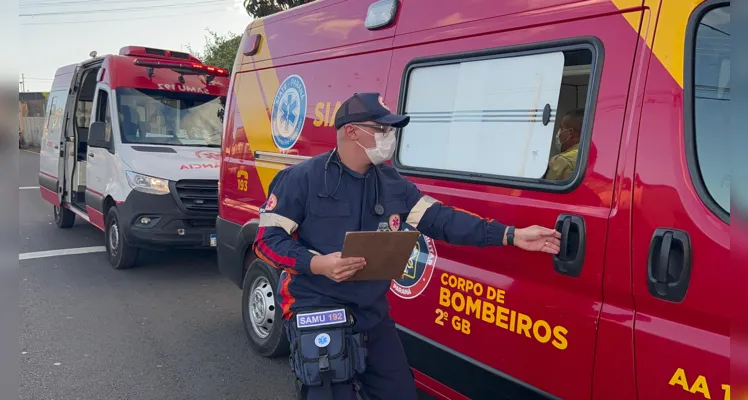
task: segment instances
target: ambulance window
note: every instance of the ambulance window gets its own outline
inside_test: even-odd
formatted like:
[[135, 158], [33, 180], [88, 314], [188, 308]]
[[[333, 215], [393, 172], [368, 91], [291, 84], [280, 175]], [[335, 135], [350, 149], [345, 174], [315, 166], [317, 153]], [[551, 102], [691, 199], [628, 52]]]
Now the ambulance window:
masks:
[[583, 124], [594, 57], [592, 46], [581, 45], [572, 50], [550, 50], [521, 55], [501, 54], [491, 58], [461, 59], [433, 62], [423, 66], [414, 65], [408, 72], [404, 112], [412, 118], [410, 124], [401, 131], [397, 162], [403, 167], [442, 175], [446, 173], [471, 179], [500, 178], [543, 184], [550, 187], [575, 180], [579, 155], [579, 145], [584, 136]]
[[48, 129], [57, 127], [58, 123], [59, 109], [58, 111], [57, 103], [59, 95], [55, 93], [52, 95], [49, 107], [49, 116], [47, 122], [47, 127]]
[[105, 122], [105, 140], [109, 141], [111, 137], [111, 115], [110, 108], [108, 102], [108, 92], [100, 89], [99, 94], [97, 108], [97, 115], [96, 120], [99, 122]]
[[108, 94], [105, 90], [100, 90], [99, 93], [97, 108], [97, 122], [105, 122], [105, 117], [108, 112]]
[[730, 6], [725, 6], [712, 9], [703, 14], [694, 26], [695, 36], [693, 43], [693, 75], [690, 81], [693, 106], [693, 136], [695, 155], [691, 161], [698, 167], [694, 178], [702, 181], [708, 196], [729, 215], [730, 209], [730, 176], [729, 156], [730, 150], [728, 137], [730, 116], [730, 61], [731, 57], [730, 32]]

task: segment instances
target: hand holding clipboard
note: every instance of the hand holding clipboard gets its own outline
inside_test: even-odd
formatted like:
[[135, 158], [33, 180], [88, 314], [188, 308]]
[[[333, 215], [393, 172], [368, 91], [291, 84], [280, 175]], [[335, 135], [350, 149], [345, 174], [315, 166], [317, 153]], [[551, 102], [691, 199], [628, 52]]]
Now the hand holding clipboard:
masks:
[[337, 252], [324, 255], [320, 255], [313, 257], [310, 266], [311, 272], [316, 275], [323, 275], [332, 280], [337, 282], [341, 282], [347, 280], [366, 266], [366, 260], [362, 257], [353, 257], [343, 258], [341, 252]]
[[365, 259], [366, 265], [361, 269], [353, 274], [348, 280], [390, 280], [402, 278], [405, 267], [421, 234], [417, 231], [364, 231], [362, 232], [348, 232], [346, 236], [342, 253], [342, 257], [359, 257]]

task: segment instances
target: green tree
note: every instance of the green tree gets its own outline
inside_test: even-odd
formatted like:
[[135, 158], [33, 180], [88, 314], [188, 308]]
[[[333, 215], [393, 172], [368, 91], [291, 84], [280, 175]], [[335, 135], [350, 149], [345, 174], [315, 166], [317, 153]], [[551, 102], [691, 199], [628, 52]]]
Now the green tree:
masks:
[[205, 49], [202, 53], [193, 50], [189, 44], [187, 48], [191, 54], [202, 60], [205, 64], [222, 68], [231, 71], [241, 40], [242, 35], [231, 33], [224, 35], [220, 35], [213, 31], [207, 30]]
[[315, 0], [244, 0], [244, 5], [249, 15], [256, 18], [260, 18], [296, 7], [313, 1]]

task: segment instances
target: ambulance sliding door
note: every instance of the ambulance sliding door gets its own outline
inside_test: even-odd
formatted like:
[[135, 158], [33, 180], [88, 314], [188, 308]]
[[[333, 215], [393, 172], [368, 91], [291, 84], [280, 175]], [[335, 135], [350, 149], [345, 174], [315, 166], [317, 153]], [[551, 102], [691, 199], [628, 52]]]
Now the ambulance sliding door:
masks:
[[[736, 346], [731, 324], [736, 315], [745, 315], [745, 308], [730, 289], [736, 268], [743, 268], [730, 253], [730, 122], [737, 119], [730, 106], [731, 10], [730, 1], [684, 2], [680, 0], [663, 0], [644, 97], [645, 106], [640, 121], [636, 171], [640, 182], [634, 203], [633, 230], [633, 285], [636, 308], [635, 338], [638, 399], [715, 400], [744, 399], [746, 395], [735, 377]], [[735, 289], [746, 282], [735, 282]]]
[[[399, 20], [387, 94], [399, 93], [399, 111], [411, 115], [411, 123], [399, 133], [399, 145], [394, 161], [400, 172], [418, 185], [421, 191], [447, 204], [520, 228], [536, 224], [555, 228], [566, 233], [560, 257], [508, 248], [476, 248], [450, 245], [423, 237], [402, 279], [393, 284], [390, 296], [392, 308], [410, 364], [418, 371], [417, 378], [426, 381], [431, 378], [470, 399], [590, 398], [598, 327], [603, 298], [602, 287], [608, 219], [615, 204], [612, 196], [632, 65], [639, 37], [626, 18], [637, 21], [641, 12], [618, 13], [612, 4], [603, 2], [583, 7], [555, 6], [549, 0], [547, 10], [529, 12], [527, 2], [454, 2], [455, 9], [429, 7], [429, 0], [409, 0]], [[568, 124], [581, 124], [581, 140], [577, 144], [565, 134], [559, 147], [555, 140], [566, 115]], [[551, 167], [569, 173], [549, 179]], [[426, 19], [416, 11], [427, 8], [436, 14]], [[459, 31], [452, 24], [461, 23]]]

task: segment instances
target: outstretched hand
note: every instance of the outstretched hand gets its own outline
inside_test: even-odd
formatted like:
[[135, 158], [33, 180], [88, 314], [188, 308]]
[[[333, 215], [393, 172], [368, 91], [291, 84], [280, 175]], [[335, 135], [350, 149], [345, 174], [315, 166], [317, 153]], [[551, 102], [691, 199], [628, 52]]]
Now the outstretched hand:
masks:
[[514, 236], [514, 246], [527, 251], [538, 251], [553, 254], [558, 254], [560, 250], [560, 245], [561, 233], [553, 229], [542, 227], [537, 225], [533, 225], [522, 229], [515, 229]]

